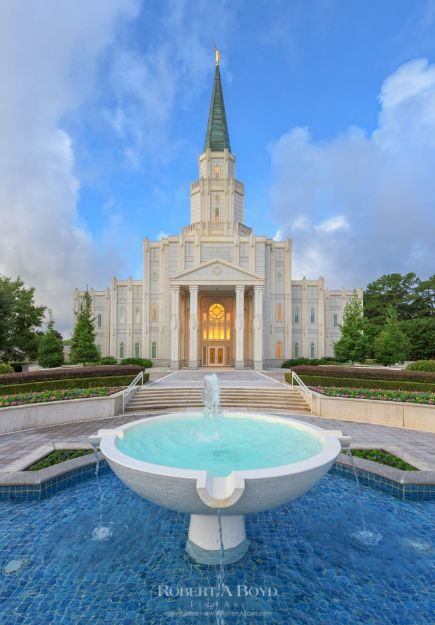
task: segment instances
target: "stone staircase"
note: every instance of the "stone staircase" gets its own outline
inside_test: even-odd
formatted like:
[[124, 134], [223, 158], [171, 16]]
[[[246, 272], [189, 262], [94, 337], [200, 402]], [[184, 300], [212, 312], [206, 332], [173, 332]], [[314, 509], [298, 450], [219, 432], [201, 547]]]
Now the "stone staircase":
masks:
[[[223, 409], [232, 408], [240, 410], [245, 409], [262, 412], [271, 410], [302, 414], [310, 414], [310, 409], [303, 395], [294, 387], [276, 384], [276, 386], [256, 388], [248, 387], [221, 387], [221, 405]], [[192, 408], [199, 409], [203, 407], [202, 396], [202, 389], [198, 387], [160, 387], [157, 383], [142, 387], [132, 396], [126, 408], [126, 412], [167, 411]]]

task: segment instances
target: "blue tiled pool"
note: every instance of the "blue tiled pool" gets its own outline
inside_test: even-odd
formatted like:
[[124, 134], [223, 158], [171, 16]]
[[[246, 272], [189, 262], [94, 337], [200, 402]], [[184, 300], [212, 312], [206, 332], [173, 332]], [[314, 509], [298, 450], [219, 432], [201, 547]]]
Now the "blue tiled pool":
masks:
[[[104, 500], [103, 524], [110, 526], [113, 535], [104, 541], [94, 540], [91, 533], [98, 523], [97, 489], [94, 479], [82, 482], [41, 501], [19, 502], [0, 502], [0, 566], [2, 570], [13, 559], [25, 560], [25, 567], [10, 575], [0, 574], [0, 625], [204, 625], [216, 622], [213, 597], [209, 597], [216, 582], [216, 568], [196, 565], [184, 554], [188, 517], [168, 511], [143, 501], [107, 472], [100, 477]], [[351, 535], [361, 527], [357, 513], [355, 484], [347, 478], [333, 473], [323, 479], [312, 491], [293, 504], [274, 511], [247, 517], [247, 528], [252, 545], [244, 560], [226, 568], [225, 622], [229, 625], [241, 624], [270, 625], [432, 625], [435, 606], [435, 501], [403, 501], [368, 487], [362, 487], [365, 511], [372, 527], [383, 534], [383, 542], [376, 547], [362, 547]]]

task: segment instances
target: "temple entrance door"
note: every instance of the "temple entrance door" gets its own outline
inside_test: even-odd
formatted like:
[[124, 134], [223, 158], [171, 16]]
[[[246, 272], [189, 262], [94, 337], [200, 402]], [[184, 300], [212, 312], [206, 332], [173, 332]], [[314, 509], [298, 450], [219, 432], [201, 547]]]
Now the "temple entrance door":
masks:
[[225, 350], [224, 346], [208, 346], [208, 366], [225, 366]]

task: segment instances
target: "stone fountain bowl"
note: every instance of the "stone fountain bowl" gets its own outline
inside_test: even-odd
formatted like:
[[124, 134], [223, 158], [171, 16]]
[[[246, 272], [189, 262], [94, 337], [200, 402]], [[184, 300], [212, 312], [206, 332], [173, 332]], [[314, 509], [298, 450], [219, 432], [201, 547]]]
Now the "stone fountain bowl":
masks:
[[91, 437], [91, 443], [99, 448], [113, 471], [126, 485], [143, 498], [169, 509], [191, 515], [187, 552], [198, 562], [210, 564], [219, 561], [221, 545], [217, 510], [221, 510], [221, 524], [226, 563], [235, 562], [243, 556], [248, 547], [245, 529], [244, 515], [271, 509], [294, 500], [306, 493], [327, 473], [339, 454], [342, 446], [348, 446], [350, 440], [339, 431], [329, 431], [291, 419], [261, 414], [231, 412], [231, 417], [246, 418], [279, 423], [305, 431], [319, 440], [322, 446], [320, 452], [305, 460], [267, 468], [234, 471], [224, 477], [215, 477], [205, 470], [195, 470], [155, 464], [133, 458], [119, 449], [116, 444], [117, 438], [123, 438], [128, 430], [139, 425], [158, 421], [170, 423], [183, 417], [182, 413], [170, 414], [138, 420], [111, 430], [100, 430], [96, 436]]

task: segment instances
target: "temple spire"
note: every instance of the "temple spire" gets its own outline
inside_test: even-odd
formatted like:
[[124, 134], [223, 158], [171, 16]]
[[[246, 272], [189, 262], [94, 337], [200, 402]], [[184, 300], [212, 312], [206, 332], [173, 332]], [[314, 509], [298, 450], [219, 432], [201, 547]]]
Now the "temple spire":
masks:
[[213, 88], [207, 127], [204, 150], [210, 149], [213, 151], [222, 151], [226, 149], [231, 150], [227, 123], [223, 96], [219, 66], [220, 54], [216, 47], [216, 64]]

